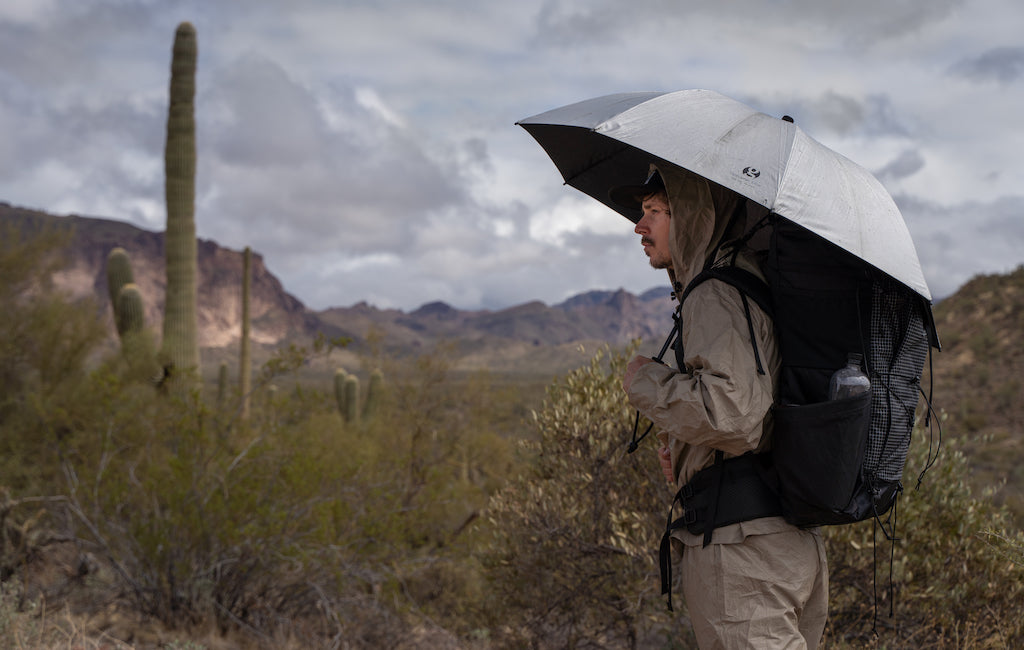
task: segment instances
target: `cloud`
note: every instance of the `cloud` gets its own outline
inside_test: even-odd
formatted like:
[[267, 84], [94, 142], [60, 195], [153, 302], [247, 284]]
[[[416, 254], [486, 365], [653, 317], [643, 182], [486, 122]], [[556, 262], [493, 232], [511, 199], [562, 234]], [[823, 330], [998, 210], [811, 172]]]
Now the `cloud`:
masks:
[[891, 97], [880, 93], [857, 95], [829, 90], [816, 95], [792, 95], [784, 101], [775, 92], [747, 99], [748, 103], [766, 112], [780, 116], [788, 114], [795, 118], [795, 123], [818, 139], [827, 136], [854, 137], [907, 136], [911, 129], [899, 115], [893, 104]]
[[1018, 46], [1003, 46], [990, 49], [976, 56], [961, 59], [949, 68], [949, 74], [977, 81], [996, 81], [1002, 84], [1008, 84], [1024, 77], [1024, 47]]
[[644, 290], [664, 280], [649, 268], [626, 221], [563, 183], [552, 163], [515, 120], [558, 106], [612, 92], [703, 87], [717, 90], [773, 115], [789, 114], [813, 137], [874, 171], [898, 199], [918, 246], [928, 281], [940, 296], [974, 273], [1014, 267], [1020, 260], [1020, 187], [1024, 187], [1024, 131], [1019, 122], [1023, 57], [1017, 32], [1024, 10], [1017, 0], [875, 0], [844, 4], [814, 0], [737, 0], [727, 3], [680, 3], [673, 0], [637, 0], [626, 7], [616, 0], [523, 0], [517, 3], [296, 0], [286, 5], [270, 0], [247, 1], [13, 0], [0, 4], [0, 148], [0, 200], [35, 208], [127, 220], [150, 229], [163, 228], [163, 151], [171, 43], [178, 21], [193, 21], [199, 35], [197, 221], [199, 235], [236, 249], [252, 246], [292, 292], [314, 308], [365, 301], [403, 309], [439, 299], [463, 308], [500, 307], [535, 298], [551, 303], [590, 289]]
[[928, 2], [913, 0], [865, 0], [855, 3], [822, 2], [818, 0], [734, 0], [728, 3], [693, 3], [681, 4], [674, 0], [634, 0], [626, 10], [617, 0], [598, 0], [584, 4], [557, 0], [546, 0], [537, 14], [537, 39], [552, 46], [565, 47], [621, 41], [639, 38], [650, 31], [691, 35], [704, 33], [721, 47], [740, 46], [734, 37], [756, 27], [759, 37], [767, 35], [770, 40], [789, 40], [802, 46], [831, 48], [840, 43], [860, 49], [878, 42], [905, 37], [946, 19], [964, 4], [965, 0], [935, 0]]
[[227, 164], [251, 167], [290, 167], [312, 162], [323, 153], [321, 144], [327, 134], [326, 124], [316, 107], [316, 100], [309, 91], [298, 84], [278, 65], [260, 57], [250, 56], [225, 68], [215, 69], [207, 85], [208, 91], [197, 111], [201, 116], [209, 111], [214, 117], [205, 121], [205, 130], [210, 140], [212, 153]]
[[901, 179], [911, 176], [922, 169], [925, 165], [925, 159], [918, 150], [905, 150], [899, 154], [896, 158], [884, 166], [883, 168], [876, 172], [876, 176], [884, 183], [890, 181]]
[[466, 161], [486, 165], [486, 145], [471, 139], [462, 152], [412, 132], [405, 117], [387, 107], [371, 91], [335, 84], [328, 88], [307, 89], [278, 65], [261, 58], [247, 57], [214, 72], [208, 102], [201, 110], [200, 129], [210, 135], [209, 161], [206, 165], [206, 211], [224, 223], [209, 230], [233, 241], [249, 236], [256, 246], [273, 247], [286, 254], [299, 255], [330, 250], [340, 255], [365, 255], [384, 249], [403, 254], [415, 243], [409, 232], [417, 230], [428, 215], [469, 201], [459, 180], [470, 172], [462, 171]]
[[[972, 200], [950, 205], [904, 196], [897, 196], [896, 200], [912, 234], [922, 266], [934, 299], [939, 300], [950, 295], [971, 278], [982, 273], [1007, 273], [1024, 262], [1021, 253], [1024, 248], [1024, 221], [1020, 218], [1024, 211], [1024, 196], [999, 197], [989, 201]], [[961, 226], [968, 221], [973, 227], [965, 229]]]

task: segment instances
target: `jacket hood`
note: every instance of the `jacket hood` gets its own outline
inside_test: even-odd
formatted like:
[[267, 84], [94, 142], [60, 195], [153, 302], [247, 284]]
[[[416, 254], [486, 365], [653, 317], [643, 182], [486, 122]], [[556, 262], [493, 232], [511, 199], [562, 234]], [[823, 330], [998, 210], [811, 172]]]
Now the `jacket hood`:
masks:
[[744, 200], [737, 194], [682, 168], [670, 165], [657, 166], [665, 184], [672, 216], [669, 233], [672, 264], [669, 274], [674, 289], [681, 290], [699, 273], [703, 270], [727, 235], [736, 236], [745, 228], [745, 220], [741, 219], [734, 224], [735, 233], [726, 233], [734, 214], [744, 208]]

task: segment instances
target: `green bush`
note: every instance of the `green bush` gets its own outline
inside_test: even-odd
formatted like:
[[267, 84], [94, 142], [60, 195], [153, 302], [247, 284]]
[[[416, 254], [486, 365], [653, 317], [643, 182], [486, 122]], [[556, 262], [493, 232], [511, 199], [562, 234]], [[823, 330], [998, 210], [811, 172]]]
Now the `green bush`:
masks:
[[[372, 419], [344, 423], [326, 378], [321, 386], [298, 380], [298, 371], [332, 349], [323, 340], [284, 348], [257, 374], [250, 417], [205, 405], [199, 390], [181, 392], [158, 389], [151, 332], [121, 353], [105, 343], [97, 305], [72, 301], [48, 283], [63, 238], [51, 231], [32, 239], [5, 231], [0, 249], [0, 475], [7, 490], [0, 492], [0, 632], [38, 639], [49, 633], [27, 607], [60, 597], [83, 606], [116, 602], [184, 631], [214, 623], [222, 630], [241, 630], [265, 646], [321, 647], [344, 642], [356, 648], [461, 640], [471, 647], [694, 647], [684, 613], [670, 616], [660, 595], [656, 556], [670, 497], [649, 441], [631, 456], [625, 450], [634, 417], [619, 386], [629, 352], [600, 352], [587, 365], [555, 381], [524, 431], [508, 392], [486, 373], [454, 374], [445, 347], [412, 360], [370, 359], [366, 368], [381, 367], [388, 381]], [[832, 574], [829, 647], [1015, 647], [1024, 643], [1020, 610], [1024, 540], [991, 492], [971, 494], [968, 463], [953, 440], [917, 490], [909, 488], [900, 500], [893, 563], [894, 603], [887, 590], [889, 545], [870, 522], [825, 529]], [[78, 566], [59, 588], [32, 587], [29, 579], [58, 545], [61, 566]], [[917, 440], [907, 466], [908, 486], [928, 460], [928, 446]]]
[[[107, 363], [94, 371], [79, 392], [73, 416], [66, 418], [73, 431], [61, 444], [61, 474], [76, 478], [66, 485], [70, 509], [79, 525], [78, 535], [96, 545], [112, 567], [114, 579], [136, 610], [174, 626], [193, 626], [214, 620], [222, 630], [244, 627], [269, 632], [285, 626], [328, 635], [366, 624], [372, 627], [394, 616], [388, 625], [395, 633], [425, 613], [452, 620], [478, 590], [478, 571], [455, 562], [461, 538], [490, 494], [510, 470], [511, 458], [506, 442], [482, 428], [479, 409], [486, 409], [486, 389], [450, 386], [444, 359], [424, 356], [409, 373], [396, 377], [396, 398], [369, 423], [344, 423], [327, 391], [306, 387], [289, 374], [313, 353], [292, 346], [267, 365], [255, 390], [265, 392], [248, 420], [228, 419], [202, 402], [198, 392], [162, 392], [130, 375], [126, 363]], [[271, 383], [295, 385], [291, 391], [270, 391]]]
[[[834, 645], [860, 647], [871, 641], [881, 647], [903, 647], [911, 643], [923, 647], [1018, 648], [1024, 641], [1024, 621], [1020, 616], [1020, 604], [1024, 598], [1020, 553], [1024, 537], [1014, 530], [1009, 510], [992, 502], [995, 486], [976, 497], [969, 484], [970, 468], [955, 439], [946, 441], [936, 464], [927, 471], [918, 490], [916, 479], [927, 462], [929, 447], [920, 439], [912, 447], [905, 476], [908, 487], [897, 503], [897, 541], [894, 548], [872, 521], [825, 529], [831, 573], [830, 620], [828, 634]], [[892, 556], [892, 587], [894, 602], [889, 593], [890, 552]], [[878, 599], [877, 620], [873, 609], [875, 592]]]
[[493, 538], [487, 557], [491, 610], [500, 613], [491, 624], [502, 636], [502, 643], [532, 647], [633, 647], [657, 637], [687, 639], [690, 633], [679, 619], [669, 619], [659, 589], [657, 551], [670, 497], [653, 451], [646, 444], [635, 454], [626, 453], [634, 417], [624, 398], [620, 382], [628, 357], [623, 353], [609, 355], [602, 351], [591, 362], [552, 385], [542, 409], [534, 415], [535, 440], [522, 442], [522, 451], [533, 461], [530, 470], [512, 481], [493, 498], [487, 512]]
[[0, 438], [0, 476], [6, 486], [15, 490], [39, 490], [50, 487], [58, 477], [54, 442], [71, 432], [68, 420], [81, 383], [87, 379], [86, 363], [106, 334], [99, 316], [99, 307], [92, 301], [75, 301], [52, 284], [52, 275], [63, 266], [62, 247], [67, 244], [70, 232], [47, 228], [29, 236], [10, 225], [0, 231], [0, 333], [0, 428], [4, 433]]

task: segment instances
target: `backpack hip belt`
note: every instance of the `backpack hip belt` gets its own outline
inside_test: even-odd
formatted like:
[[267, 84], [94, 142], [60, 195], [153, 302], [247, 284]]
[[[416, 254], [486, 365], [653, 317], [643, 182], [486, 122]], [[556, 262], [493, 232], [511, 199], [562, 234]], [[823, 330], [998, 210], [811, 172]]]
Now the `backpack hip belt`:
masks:
[[718, 527], [762, 517], [782, 515], [782, 507], [778, 496], [763, 477], [764, 459], [760, 455], [749, 453], [737, 457], [719, 461], [695, 474], [691, 481], [681, 487], [674, 498], [683, 507], [683, 515], [668, 524], [666, 534], [684, 527], [692, 534], [702, 535]]
[[671, 509], [659, 552], [662, 592], [669, 595], [668, 607], [671, 611], [671, 537], [673, 532], [684, 528], [693, 534], [704, 536], [703, 547], [710, 543], [715, 528], [759, 518], [782, 515], [783, 511], [779, 497], [764, 478], [766, 455], [750, 453], [725, 460], [719, 450], [714, 464], [698, 472], [677, 491], [673, 503], [679, 502], [684, 510], [682, 516], [673, 520]]

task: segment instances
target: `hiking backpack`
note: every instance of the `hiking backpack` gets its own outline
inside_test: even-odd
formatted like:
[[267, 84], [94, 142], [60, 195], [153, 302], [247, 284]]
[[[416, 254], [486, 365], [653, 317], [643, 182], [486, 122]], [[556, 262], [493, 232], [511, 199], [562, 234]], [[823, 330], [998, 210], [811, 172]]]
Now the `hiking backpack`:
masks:
[[[771, 212], [739, 240], [736, 251], [764, 229], [769, 237], [762, 265], [766, 281], [730, 263], [728, 256], [700, 272], [679, 296], [675, 325], [661, 352], [675, 347], [679, 369], [684, 367], [679, 337], [683, 301], [696, 286], [711, 279], [726, 282], [739, 290], [745, 308], [758, 370], [762, 371], [747, 300], [755, 302], [775, 323], [781, 362], [773, 415], [772, 451], [725, 460], [719, 451], [714, 465], [699, 472], [675, 497], [684, 505], [684, 517], [669, 523], [669, 530], [682, 527], [704, 534], [707, 545], [714, 527], [776, 513], [798, 527], [851, 523], [875, 517], [878, 522], [891, 509], [900, 491], [920, 394], [925, 396], [930, 419], [931, 400], [921, 387], [922, 372], [930, 347], [940, 348], [928, 300], [838, 246]], [[867, 393], [844, 399], [829, 400], [828, 391], [831, 374], [845, 366], [851, 352], [861, 355], [871, 387]], [[757, 495], [762, 488], [747, 489], [752, 474], [773, 493], [771, 503]]]

